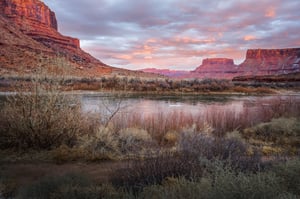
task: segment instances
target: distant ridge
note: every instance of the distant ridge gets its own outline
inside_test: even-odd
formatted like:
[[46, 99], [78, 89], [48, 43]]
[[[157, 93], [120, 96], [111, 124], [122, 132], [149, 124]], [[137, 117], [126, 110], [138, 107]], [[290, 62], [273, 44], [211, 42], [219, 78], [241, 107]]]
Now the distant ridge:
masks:
[[253, 76], [258, 77], [258, 76], [275, 75], [281, 75], [295, 73], [300, 72], [300, 48], [289, 48], [285, 49], [251, 49], [247, 50], [246, 57], [243, 63], [239, 65], [235, 65], [233, 59], [225, 58], [208, 58], [203, 60], [202, 64], [192, 71], [178, 71], [174, 70], [152, 69], [144, 69], [141, 71], [147, 72], [156, 73], [164, 75], [171, 77], [184, 78], [198, 78], [205, 79], [203, 78], [222, 79], [231, 79], [235, 77], [240, 77], [245, 76], [249, 77]]

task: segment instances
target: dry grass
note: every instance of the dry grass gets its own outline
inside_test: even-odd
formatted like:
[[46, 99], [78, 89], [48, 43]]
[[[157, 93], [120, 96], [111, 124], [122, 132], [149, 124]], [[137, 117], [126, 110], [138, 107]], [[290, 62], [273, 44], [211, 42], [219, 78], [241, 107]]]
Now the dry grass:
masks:
[[278, 119], [273, 119], [269, 122], [261, 123], [257, 125], [246, 129], [242, 131], [243, 137], [247, 139], [251, 143], [261, 148], [265, 155], [276, 155], [286, 153], [284, 154], [295, 155], [300, 154], [299, 147], [300, 149], [300, 123], [299, 119], [293, 118], [276, 118]]
[[129, 157], [134, 157], [142, 155], [149, 151], [157, 149], [158, 146], [148, 133], [145, 130], [137, 128], [131, 128], [123, 129], [119, 131], [114, 130], [109, 127], [101, 127], [95, 134], [88, 136], [82, 137], [80, 144], [85, 150], [90, 151], [90, 155], [92, 155], [94, 160], [109, 159], [117, 159]]
[[227, 107], [215, 105], [203, 110], [200, 110], [194, 114], [188, 113], [182, 111], [164, 112], [160, 112], [144, 115], [143, 113], [135, 112], [129, 114], [127, 113], [122, 113], [115, 116], [112, 121], [112, 126], [117, 127], [118, 130], [126, 128], [138, 128], [145, 129], [152, 137], [155, 140], [159, 143], [164, 143], [170, 132], [176, 132], [180, 134], [184, 129], [192, 128], [200, 131], [206, 126], [210, 126], [212, 130], [211, 133], [218, 137], [222, 137], [228, 132], [236, 130], [241, 130], [253, 126], [262, 122], [269, 122], [272, 118], [285, 117], [298, 117], [300, 114], [300, 104], [292, 98], [274, 97], [276, 98], [255, 101], [253, 104], [246, 104], [238, 109], [233, 109], [234, 107], [229, 106]]

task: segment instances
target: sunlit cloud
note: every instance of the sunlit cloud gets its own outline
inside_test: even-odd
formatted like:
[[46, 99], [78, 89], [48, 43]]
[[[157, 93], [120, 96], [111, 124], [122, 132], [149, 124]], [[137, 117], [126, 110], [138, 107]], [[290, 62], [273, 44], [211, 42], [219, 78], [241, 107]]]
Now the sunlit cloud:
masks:
[[83, 49], [108, 65], [131, 69], [150, 67], [191, 70], [200, 65], [203, 59], [213, 57], [225, 57], [235, 59], [235, 63], [241, 63], [245, 57], [246, 50], [250, 48], [276, 48], [299, 47], [300, 14], [299, 10], [300, 0], [266, 0], [262, 1], [254, 0], [230, 0], [226, 1], [196, 0], [185, 1], [181, 0], [148, 0], [144, 1], [138, 0], [67, 0], [61, 1], [43, 0], [57, 14], [59, 29], [63, 34], [79, 38]]
[[255, 36], [251, 35], [246, 35], [245, 37], [244, 35], [244, 40], [247, 41], [255, 40], [257, 38]]
[[267, 8], [265, 15], [267, 17], [271, 17], [271, 18], [275, 17], [276, 14], [275, 9], [274, 7], [271, 7]]

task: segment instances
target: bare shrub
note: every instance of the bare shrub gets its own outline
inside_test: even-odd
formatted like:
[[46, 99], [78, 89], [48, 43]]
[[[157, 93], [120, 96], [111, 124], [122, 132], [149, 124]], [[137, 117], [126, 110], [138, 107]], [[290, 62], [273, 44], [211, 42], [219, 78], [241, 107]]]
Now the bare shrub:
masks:
[[28, 92], [20, 91], [15, 95], [9, 96], [1, 112], [2, 125], [0, 130], [1, 144], [1, 148], [37, 149], [50, 149], [64, 144], [68, 146], [72, 146], [76, 144], [77, 139], [80, 134], [92, 132], [94, 123], [82, 114], [79, 101], [74, 98], [59, 91], [59, 85], [53, 80], [46, 80], [42, 78], [32, 80], [31, 85], [25, 85]]
[[237, 129], [240, 128], [241, 124], [240, 117], [239, 117], [241, 113], [240, 113], [235, 110], [220, 108], [218, 106], [214, 106], [205, 112], [205, 120], [209, 125], [213, 127], [213, 131], [212, 132], [215, 136], [220, 137], [221, 137], [225, 136], [226, 132], [229, 132]]
[[175, 111], [173, 112], [160, 112], [144, 116], [143, 113], [134, 112], [130, 114], [124, 113], [126, 114], [118, 114], [112, 121], [112, 126], [117, 127], [118, 130], [126, 128], [138, 128], [146, 130], [151, 136], [155, 141], [161, 145], [164, 145], [167, 132], [180, 132], [184, 128], [192, 126], [194, 122], [194, 120], [191, 114], [187, 114], [182, 112]]
[[244, 126], [247, 127], [263, 122], [267, 122], [272, 121], [270, 120], [274, 118], [285, 117], [299, 117], [300, 115], [300, 100], [298, 97], [292, 96], [272, 96], [272, 97], [264, 99], [259, 99], [252, 103], [254, 104], [245, 107], [246, 112], [241, 116], [248, 122], [246, 123], [249, 124]]
[[129, 163], [126, 168], [121, 169], [115, 173], [112, 177], [111, 181], [115, 186], [119, 187], [123, 187], [128, 190], [138, 191], [142, 190], [145, 186], [149, 185], [160, 184], [168, 177], [183, 177], [190, 178], [194, 177], [201, 176], [203, 170], [197, 159], [187, 154], [179, 153], [161, 153], [155, 157]]
[[216, 159], [224, 161], [233, 166], [237, 169], [242, 170], [252, 170], [252, 171], [260, 169], [261, 163], [260, 155], [255, 151], [251, 154], [249, 154], [249, 147], [241, 138], [233, 136], [229, 137], [215, 137], [210, 134], [201, 132], [193, 131], [186, 131], [181, 134], [179, 142], [179, 151], [184, 154], [190, 154], [191, 156], [195, 156], [199, 158], [197, 159], [205, 158], [203, 159], [214, 160]]

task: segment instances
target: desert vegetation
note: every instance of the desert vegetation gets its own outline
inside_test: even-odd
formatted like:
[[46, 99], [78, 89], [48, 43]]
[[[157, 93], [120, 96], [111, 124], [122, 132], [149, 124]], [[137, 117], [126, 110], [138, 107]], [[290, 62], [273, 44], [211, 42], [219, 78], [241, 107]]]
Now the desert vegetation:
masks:
[[33, 181], [25, 183], [4, 172], [0, 172], [0, 197], [9, 198], [181, 198], [185, 197], [196, 198], [299, 198], [300, 148], [300, 104], [298, 98], [280, 96], [258, 100], [244, 105], [241, 109], [221, 108], [216, 105], [202, 111], [190, 113], [180, 111], [164, 112], [163, 111], [145, 115], [140, 112], [123, 112], [122, 101], [116, 101], [113, 107], [106, 106], [106, 114], [83, 111], [79, 100], [63, 92], [61, 88], [61, 79], [50, 83], [47, 79], [38, 77], [27, 84], [20, 84], [20, 89], [16, 94], [8, 96], [5, 102], [1, 104], [0, 137], [0, 161], [2, 165], [23, 163], [27, 162], [55, 164], [63, 164], [73, 162], [82, 162], [86, 164], [101, 164], [105, 162], [119, 162], [119, 166], [113, 168], [103, 181], [90, 174], [73, 173], [62, 175], [41, 176]]
[[[89, 77], [83, 78], [68, 76], [62, 78], [56, 77], [45, 77], [42, 81], [49, 84], [56, 78], [56, 81], [60, 80], [61, 89], [68, 91], [75, 90], [105, 91], [124, 92], [156, 93], [172, 93], [176, 94], [191, 93], [210, 93], [215, 92], [219, 93], [230, 92], [253, 94], [272, 94], [277, 92], [273, 89], [280, 88], [286, 88], [283, 86], [272, 84], [269, 85], [261, 83], [255, 84], [243, 84], [230, 81], [232, 80], [212, 79], [175, 79], [164, 77], [153, 78], [141, 77], [131, 77], [112, 75], [114, 76], [104, 76], [100, 78]], [[12, 91], [18, 88], [18, 83], [23, 82], [28, 87], [32, 86], [30, 84], [36, 77], [26, 76], [6, 76], [0, 77], [0, 90], [5, 91]], [[298, 88], [292, 85], [287, 88]]]

